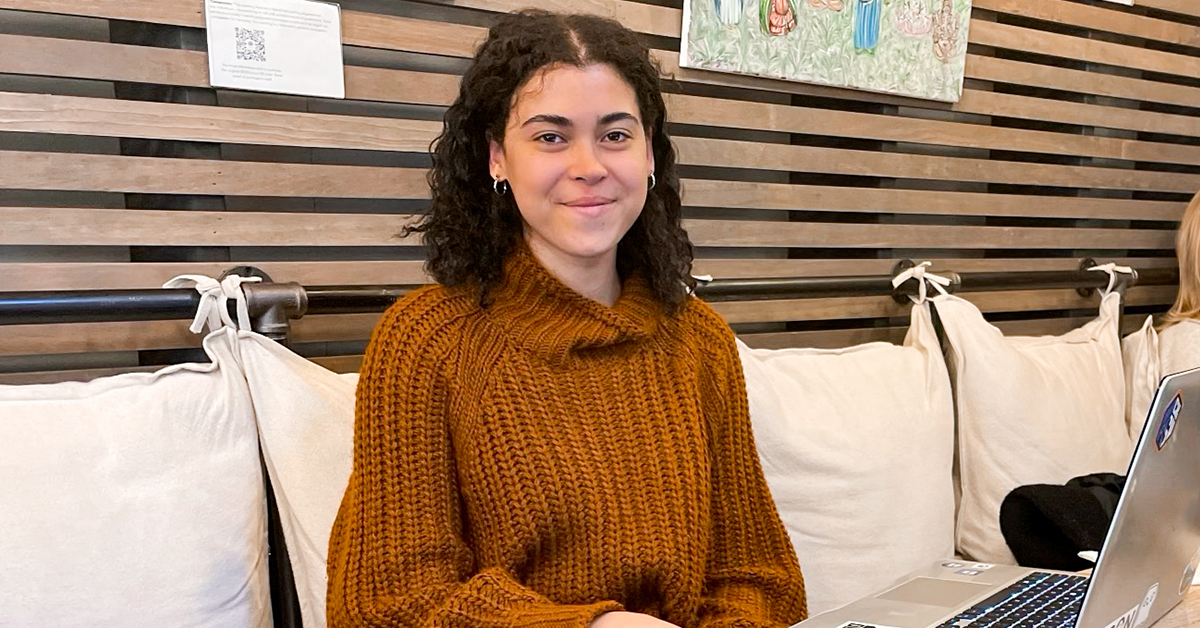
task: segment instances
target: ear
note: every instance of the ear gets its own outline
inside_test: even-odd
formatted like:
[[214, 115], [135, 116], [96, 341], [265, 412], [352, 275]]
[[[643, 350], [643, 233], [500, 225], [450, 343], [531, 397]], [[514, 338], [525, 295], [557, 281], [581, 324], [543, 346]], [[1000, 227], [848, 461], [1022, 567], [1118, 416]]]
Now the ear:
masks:
[[489, 139], [489, 172], [493, 179], [507, 180], [506, 170], [505, 157], [502, 145], [494, 139]]
[[647, 161], [649, 165], [649, 172], [652, 173], [655, 171], [656, 167], [654, 156], [652, 140], [651, 138], [647, 137], [646, 143], [646, 147]]

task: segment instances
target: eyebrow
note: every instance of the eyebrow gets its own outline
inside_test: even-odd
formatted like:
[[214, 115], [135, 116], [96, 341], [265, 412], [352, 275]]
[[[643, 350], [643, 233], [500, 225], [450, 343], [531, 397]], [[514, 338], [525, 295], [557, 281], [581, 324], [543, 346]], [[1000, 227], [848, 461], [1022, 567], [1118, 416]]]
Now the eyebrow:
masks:
[[[574, 127], [572, 121], [564, 116], [552, 114], [538, 114], [525, 121], [521, 126], [524, 127], [534, 123], [543, 122], [558, 126], [567, 127]], [[611, 124], [618, 121], [629, 120], [637, 123], [638, 119], [633, 115], [627, 112], [614, 112], [605, 115], [600, 118], [599, 122], [601, 126]]]

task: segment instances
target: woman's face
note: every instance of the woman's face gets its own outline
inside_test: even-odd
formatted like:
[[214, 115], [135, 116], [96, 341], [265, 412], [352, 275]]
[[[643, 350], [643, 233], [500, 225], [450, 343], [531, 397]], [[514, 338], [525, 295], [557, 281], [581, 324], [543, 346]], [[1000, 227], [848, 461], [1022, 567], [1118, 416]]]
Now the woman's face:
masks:
[[515, 95], [502, 144], [492, 141], [490, 153], [491, 176], [507, 181], [525, 224], [525, 237], [539, 257], [550, 256], [557, 262], [580, 265], [615, 264], [617, 244], [642, 212], [654, 163], [651, 144], [646, 135], [634, 90], [610, 65], [596, 64], [581, 68], [568, 65], [551, 66], [534, 75]]

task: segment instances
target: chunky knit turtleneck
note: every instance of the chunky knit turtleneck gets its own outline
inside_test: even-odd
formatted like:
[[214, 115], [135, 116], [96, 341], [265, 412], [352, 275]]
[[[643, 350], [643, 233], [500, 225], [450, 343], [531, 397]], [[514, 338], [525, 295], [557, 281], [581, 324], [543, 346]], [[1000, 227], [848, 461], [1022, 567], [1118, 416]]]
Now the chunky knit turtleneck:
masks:
[[653, 615], [686, 628], [786, 626], [805, 617], [804, 589], [796, 558], [763, 479], [751, 434], [744, 383], [731, 331], [709, 307], [692, 297], [678, 315], [667, 316], [639, 276], [625, 279], [619, 299], [611, 308], [585, 298], [554, 279], [524, 246], [508, 259], [504, 279], [488, 309], [479, 308], [471, 292], [434, 286], [415, 291], [390, 309], [375, 330], [360, 372], [352, 476], [330, 539], [328, 617], [331, 628], [379, 626], [448, 626], [470, 628], [525, 626], [584, 627], [601, 612], [621, 609]]

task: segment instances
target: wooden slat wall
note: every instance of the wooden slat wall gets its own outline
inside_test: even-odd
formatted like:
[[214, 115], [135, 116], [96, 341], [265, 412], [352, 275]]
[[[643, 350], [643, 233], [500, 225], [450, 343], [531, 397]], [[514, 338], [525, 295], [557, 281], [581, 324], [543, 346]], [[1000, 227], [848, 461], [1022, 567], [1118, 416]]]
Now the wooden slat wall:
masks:
[[[888, 274], [898, 258], [931, 259], [938, 268], [965, 271], [1072, 270], [1085, 255], [1145, 268], [1173, 266], [1173, 229], [1190, 195], [1200, 188], [1200, 1], [1140, 0], [1135, 8], [1094, 0], [974, 0], [964, 97], [953, 105], [810, 85], [681, 69], [677, 62], [682, 0], [346, 0], [343, 5], [347, 101], [212, 90], [207, 81], [201, 0], [0, 0], [0, 291], [153, 287], [182, 272], [215, 274], [232, 265], [254, 264], [278, 279], [313, 284], [423, 283], [420, 241], [397, 239], [399, 228], [427, 205], [425, 152], [491, 14], [527, 6], [600, 12], [644, 33], [664, 71], [675, 79], [667, 102], [682, 167], [688, 230], [699, 249], [696, 272], [725, 278]], [[0, 326], [0, 383], [29, 383], [145, 369], [193, 354], [175, 350], [199, 344], [180, 322]], [[872, 340], [897, 340], [903, 332], [908, 308], [878, 296], [721, 303], [716, 307], [749, 343], [761, 346], [838, 346]], [[1028, 290], [969, 296], [1010, 334], [1058, 333], [1085, 320], [1097, 302], [1068, 290]], [[294, 325], [296, 348], [333, 369], [353, 369], [376, 315], [310, 316]], [[1172, 302], [1170, 287], [1138, 287], [1130, 293], [1127, 326]]]

